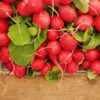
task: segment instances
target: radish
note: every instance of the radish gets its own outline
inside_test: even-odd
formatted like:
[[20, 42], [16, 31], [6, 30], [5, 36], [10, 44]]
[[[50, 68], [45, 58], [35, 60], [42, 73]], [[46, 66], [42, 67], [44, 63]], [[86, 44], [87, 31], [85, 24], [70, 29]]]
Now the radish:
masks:
[[82, 63], [83, 59], [84, 61], [85, 56], [83, 51], [78, 49], [74, 51], [73, 55], [73, 59], [74, 61]]
[[61, 67], [64, 72], [66, 68], [66, 64], [64, 63], [59, 65], [61, 66], [59, 67]]
[[9, 42], [10, 44], [10, 39], [8, 37], [6, 33], [0, 33], [0, 46], [8, 46]]
[[89, 14], [93, 16], [99, 15], [100, 13], [100, 0], [90, 0], [89, 5]]
[[6, 33], [0, 33], [0, 46], [9, 46], [7, 45], [11, 42], [10, 41]]
[[32, 62], [32, 68], [35, 70], [42, 70], [45, 64], [45, 61], [44, 60], [39, 58], [35, 58]]
[[82, 64], [82, 69], [86, 69], [85, 70], [89, 68], [90, 68], [90, 66], [91, 62], [89, 60], [85, 60]]
[[60, 29], [64, 27], [64, 23], [62, 19], [59, 17], [55, 15], [54, 14], [51, 18], [50, 24], [51, 28], [56, 29]]
[[12, 6], [11, 8], [10, 4], [4, 2], [0, 2], [0, 18], [7, 18], [11, 17], [12, 13]]
[[74, 0], [60, 0], [60, 4], [65, 5], [71, 4], [70, 3]]
[[40, 46], [36, 53], [36, 57], [42, 58], [45, 59], [48, 53], [46, 49], [46, 46], [44, 44]]
[[19, 78], [23, 78], [25, 76], [26, 72], [26, 67], [25, 66], [21, 66], [14, 64], [14, 69], [15, 67], [14, 74], [15, 76]]
[[9, 27], [9, 25], [7, 21], [8, 20], [2, 19], [0, 19], [0, 32], [7, 32]]
[[95, 61], [91, 63], [90, 68], [94, 73], [99, 74], [100, 74], [100, 60], [95, 60]]
[[37, 13], [41, 12], [44, 8], [44, 4], [43, 0], [23, 0], [23, 1], [29, 9], [30, 12]]
[[51, 68], [51, 64], [47, 63], [46, 63], [40, 72], [41, 72], [41, 75], [46, 75], [48, 73]]
[[0, 57], [2, 62], [6, 63], [10, 61], [9, 57], [10, 58], [9, 52], [7, 47], [2, 47], [0, 51], [1, 57]]
[[56, 5], [60, 3], [60, 0], [44, 0], [45, 2], [46, 3], [50, 5]]
[[76, 26], [78, 29], [83, 31], [87, 29], [92, 26], [93, 26], [94, 21], [93, 17], [88, 14], [84, 14], [80, 16], [79, 15], [78, 20], [77, 18], [75, 25], [76, 23]]
[[98, 32], [99, 31], [100, 33], [100, 16], [96, 17], [94, 21], [94, 25]]
[[60, 67], [60, 64], [58, 62], [57, 55], [55, 55], [49, 54], [49, 57], [52, 62], [58, 67], [61, 73], [61, 78], [63, 78], [63, 70], [61, 65]]
[[47, 46], [47, 50], [49, 54], [54, 55], [58, 54], [60, 52], [61, 48], [60, 44], [58, 43], [60, 42], [54, 41], [50, 41]]
[[58, 10], [60, 16], [65, 22], [69, 23], [74, 21], [76, 17], [76, 13], [74, 9], [71, 7], [67, 5], [68, 6], [60, 6]]
[[12, 72], [13, 70], [13, 65], [11, 61], [5, 64], [7, 69], [8, 69], [8, 71]]
[[54, 41], [55, 40], [59, 37], [60, 33], [56, 31], [55, 31], [52, 29], [50, 29], [47, 33], [47, 39], [51, 41]]
[[58, 59], [61, 64], [66, 63], [66, 64], [70, 62], [72, 59], [72, 53], [69, 51], [61, 50], [59, 54], [58, 55]]
[[30, 16], [32, 14], [32, 10], [31, 12], [30, 9], [26, 4], [26, 3], [22, 1], [18, 3], [20, 4], [17, 5], [17, 11], [20, 15], [25, 16]]
[[50, 16], [48, 12], [46, 11], [41, 11], [41, 12], [33, 15], [33, 22], [37, 24], [41, 29], [43, 29], [49, 26], [50, 22]]
[[66, 50], [71, 50], [71, 51], [75, 49], [78, 45], [76, 40], [72, 37], [72, 35], [64, 33], [61, 37], [60, 39], [60, 43], [61, 47], [62, 47]]
[[66, 72], [71, 73], [69, 74], [73, 74], [77, 72], [78, 70], [78, 64], [74, 61], [72, 60], [71, 62], [66, 65]]
[[9, 3], [13, 3], [17, 1], [15, 0], [3, 0], [3, 2]]
[[99, 57], [99, 50], [97, 49], [90, 49], [92, 50], [87, 50], [85, 53], [85, 55], [86, 59], [90, 61], [94, 61], [98, 59]]

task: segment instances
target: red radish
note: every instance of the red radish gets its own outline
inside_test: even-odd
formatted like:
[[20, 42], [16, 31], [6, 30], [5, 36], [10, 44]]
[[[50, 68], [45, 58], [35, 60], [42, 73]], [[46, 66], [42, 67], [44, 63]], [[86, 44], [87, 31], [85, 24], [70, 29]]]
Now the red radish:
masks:
[[11, 17], [12, 13], [12, 8], [9, 4], [4, 2], [0, 2], [0, 18], [7, 18]]
[[76, 23], [75, 23], [77, 28], [83, 31], [87, 29], [92, 26], [93, 26], [94, 21], [92, 16], [91, 16], [88, 14], [84, 14], [80, 16], [79, 16], [77, 20], [76, 19]]
[[87, 50], [85, 53], [85, 55], [86, 59], [90, 61], [94, 61], [98, 59], [99, 57], [99, 50], [97, 49], [90, 49], [92, 50]]
[[77, 62], [82, 62], [84, 60], [85, 56], [83, 51], [78, 49], [74, 51], [73, 56], [73, 60]]
[[100, 60], [95, 60], [95, 61], [91, 63], [90, 68], [94, 73], [99, 74], [100, 74]]
[[0, 51], [1, 54], [1, 58], [2, 62], [6, 63], [10, 61], [9, 57], [10, 58], [9, 52], [7, 47], [2, 47]]
[[71, 7], [67, 5], [68, 6], [60, 6], [58, 10], [60, 16], [64, 21], [69, 23], [75, 20], [76, 16], [76, 14], [75, 10]]
[[2, 19], [0, 19], [0, 32], [7, 32], [9, 27], [9, 25], [7, 21], [8, 20]]
[[82, 64], [82, 69], [86, 69], [90, 68], [90, 66], [91, 62], [87, 60], [85, 60]]
[[55, 55], [59, 53], [61, 49], [61, 47], [59, 43], [60, 42], [54, 41], [50, 41], [47, 46], [47, 50], [49, 54]]
[[54, 14], [51, 18], [50, 25], [53, 29], [60, 29], [64, 27], [64, 23], [62, 19], [59, 17], [55, 15]]
[[41, 45], [37, 51], [36, 54], [37, 57], [45, 59], [48, 53], [46, 49], [46, 46], [45, 45]]
[[64, 72], [66, 68], [66, 64], [60, 64], [60, 68], [61, 67]]
[[32, 68], [35, 70], [40, 70], [44, 67], [45, 63], [46, 62], [42, 59], [36, 58], [32, 61]]
[[44, 4], [43, 0], [23, 0], [24, 3], [25, 1], [25, 3], [29, 9], [29, 11], [34, 12], [32, 13], [37, 13], [41, 12], [44, 8]]
[[17, 5], [17, 11], [20, 15], [25, 16], [30, 16], [32, 14], [32, 10], [31, 12], [30, 9], [26, 4], [26, 3], [22, 1], [18, 3], [20, 4]]
[[64, 33], [61, 37], [60, 40], [60, 45], [66, 50], [71, 50], [71, 51], [75, 49], [78, 45], [76, 40], [72, 37], [72, 35]]
[[40, 72], [41, 72], [41, 75], [46, 75], [49, 71], [51, 69], [51, 65], [48, 63], [46, 63]]
[[0, 33], [0, 46], [7, 46], [10, 42], [10, 41], [6, 33]]
[[50, 5], [56, 5], [60, 3], [60, 0], [44, 0], [45, 2], [46, 3]]
[[8, 69], [8, 71], [12, 72], [13, 70], [13, 65], [11, 61], [5, 64], [7, 69]]
[[59, 35], [60, 33], [56, 31], [55, 31], [52, 29], [50, 29], [47, 33], [47, 39], [51, 41], [53, 41], [57, 39], [58, 37], [59, 39]]
[[69, 74], [73, 74], [77, 72], [78, 70], [78, 64], [74, 61], [72, 61], [66, 65], [66, 72], [71, 73]]
[[60, 4], [65, 5], [67, 5], [71, 3], [73, 1], [71, 0], [60, 0]]
[[3, 0], [3, 2], [9, 3], [13, 3], [17, 1], [15, 0]]
[[49, 57], [52, 62], [58, 67], [61, 72], [62, 78], [63, 76], [63, 70], [61, 65], [60, 67], [60, 64], [58, 62], [57, 55], [55, 55], [49, 54]]
[[94, 21], [94, 25], [98, 32], [99, 31], [100, 33], [100, 16], [96, 17]]
[[23, 78], [25, 76], [26, 72], [26, 67], [25, 66], [21, 66], [14, 64], [14, 69], [15, 67], [14, 74], [15, 76], [19, 78]]
[[99, 15], [100, 13], [100, 0], [90, 0], [89, 5], [89, 14], [93, 16]]
[[58, 59], [61, 64], [66, 63], [66, 64], [70, 62], [72, 59], [72, 53], [69, 51], [61, 50], [59, 54], [58, 55]]
[[39, 27], [43, 29], [49, 26], [50, 22], [50, 16], [48, 12], [46, 11], [41, 11], [41, 12], [33, 15], [33, 22], [37, 24]]

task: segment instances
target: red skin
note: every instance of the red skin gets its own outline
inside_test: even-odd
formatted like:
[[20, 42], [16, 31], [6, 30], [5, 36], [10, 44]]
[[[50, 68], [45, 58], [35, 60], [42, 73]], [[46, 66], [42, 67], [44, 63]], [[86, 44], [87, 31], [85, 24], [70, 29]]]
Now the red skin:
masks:
[[51, 64], [47, 63], [46, 63], [40, 72], [42, 76], [43, 75], [46, 75], [49, 71], [51, 68]]
[[90, 27], [93, 26], [94, 21], [93, 17], [88, 14], [86, 14], [79, 16], [78, 19], [77, 18], [75, 25], [76, 23], [76, 27], [80, 28], [78, 29], [84, 31]]
[[2, 19], [0, 19], [0, 32], [7, 32], [9, 27], [9, 25], [7, 21], [8, 20]]
[[47, 46], [47, 50], [49, 54], [54, 55], [58, 54], [61, 50], [61, 46], [60, 46], [59, 42], [55, 41], [50, 41]]
[[100, 13], [100, 0], [91, 0], [89, 4], [89, 14], [93, 16], [99, 15]]
[[85, 60], [82, 64], [82, 69], [84, 69], [85, 70], [90, 68], [90, 66], [91, 62], [87, 60]]
[[66, 72], [72, 74], [76, 73], [78, 70], [78, 64], [74, 61], [72, 61], [66, 65]]
[[9, 3], [13, 3], [17, 1], [15, 0], [3, 0], [3, 2]]
[[77, 42], [71, 35], [67, 34], [64, 33], [61, 37], [60, 39], [60, 43], [61, 47], [65, 49], [66, 50], [71, 50], [71, 51], [75, 49], [78, 45]]
[[15, 67], [14, 74], [15, 76], [19, 78], [23, 78], [25, 76], [26, 72], [26, 67], [25, 66], [21, 66], [14, 64], [14, 69]]
[[100, 60], [95, 60], [95, 61], [91, 63], [90, 68], [94, 73], [99, 74], [100, 74]]
[[56, 29], [60, 29], [64, 27], [64, 23], [62, 19], [59, 17], [55, 15], [51, 17], [50, 24], [51, 28]]
[[72, 61], [72, 53], [69, 51], [61, 50], [59, 54], [58, 55], [58, 59], [61, 64], [66, 63], [66, 64]]
[[10, 39], [8, 37], [6, 33], [0, 33], [0, 46], [6, 46], [10, 43]]
[[73, 56], [73, 60], [77, 62], [82, 62], [84, 60], [85, 56], [83, 51], [78, 49], [74, 51]]
[[9, 18], [12, 14], [12, 8], [10, 4], [4, 2], [0, 2], [0, 9], [1, 7], [0, 12], [0, 18]]
[[41, 12], [33, 15], [33, 22], [37, 24], [41, 29], [43, 29], [49, 26], [50, 22], [50, 16], [48, 12], [46, 11], [41, 11]]
[[70, 23], [74, 21], [76, 17], [76, 13], [74, 9], [71, 7], [67, 5], [68, 6], [60, 6], [58, 10], [58, 12], [60, 16], [65, 22]]
[[32, 68], [35, 70], [42, 70], [45, 64], [44, 60], [42, 59], [37, 58], [33, 60], [32, 63]]
[[41, 45], [38, 50], [37, 49], [36, 55], [38, 58], [42, 58], [45, 59], [48, 53], [46, 49], [46, 46], [45, 45]]
[[98, 59], [99, 57], [99, 50], [97, 49], [93, 49], [86, 51], [85, 54], [86, 59], [90, 61], [94, 61]]
[[9, 56], [10, 58], [9, 52], [7, 47], [2, 47], [0, 51], [1, 58], [0, 56], [0, 58], [3, 63], [6, 63], [10, 61]]
[[51, 41], [53, 41], [57, 39], [58, 38], [59, 38], [60, 33], [56, 31], [53, 30], [53, 29], [49, 29], [51, 30], [47, 32], [47, 39]]
[[64, 72], [66, 69], [66, 64], [60, 64], [60, 66]]
[[47, 3], [49, 5], [53, 5], [54, 2], [54, 5], [56, 5], [60, 3], [60, 0], [53, 0], [53, 1], [52, 3], [52, 0], [44, 0], [46, 4]]
[[32, 14], [32, 10], [31, 12], [30, 9], [25, 2], [22, 1], [18, 3], [20, 4], [17, 5], [17, 11], [20, 15], [25, 16], [30, 16]]
[[96, 29], [96, 30], [100, 32], [100, 16], [97, 16], [94, 21], [94, 25]]
[[13, 70], [13, 65], [11, 61], [5, 64], [7, 69], [8, 69], [8, 71], [12, 72]]
[[34, 12], [32, 13], [37, 13], [41, 12], [44, 8], [44, 4], [43, 0], [23, 0], [26, 4], [29, 9], [29, 11]]
[[60, 4], [64, 5], [68, 5], [73, 1], [71, 0], [60, 0]]

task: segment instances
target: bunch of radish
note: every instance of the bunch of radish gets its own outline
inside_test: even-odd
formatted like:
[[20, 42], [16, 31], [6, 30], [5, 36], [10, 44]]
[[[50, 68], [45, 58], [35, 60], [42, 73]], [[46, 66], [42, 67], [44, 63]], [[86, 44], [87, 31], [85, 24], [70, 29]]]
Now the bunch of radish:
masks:
[[31, 77], [35, 75], [41, 75], [46, 76], [47, 81], [48, 80], [54, 80], [61, 79], [66, 73], [69, 74], [78, 74], [78, 72], [83, 71], [89, 73], [88, 78], [92, 79], [96, 76], [100, 74], [100, 19], [100, 0], [86, 0], [88, 1], [80, 0], [26, 0], [0, 0], [0, 62], [1, 66], [5, 64], [5, 68], [10, 72], [13, 72], [16, 77], [21, 78], [25, 76], [27, 77], [27, 76]]

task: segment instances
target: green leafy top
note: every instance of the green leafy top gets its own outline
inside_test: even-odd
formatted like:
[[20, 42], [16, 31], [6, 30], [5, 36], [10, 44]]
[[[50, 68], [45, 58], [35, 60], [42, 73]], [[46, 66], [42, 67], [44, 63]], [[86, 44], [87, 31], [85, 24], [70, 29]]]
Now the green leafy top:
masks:
[[77, 8], [81, 10], [79, 11], [85, 12], [83, 13], [87, 13], [89, 9], [89, 1], [91, 0], [73, 0], [74, 3]]

